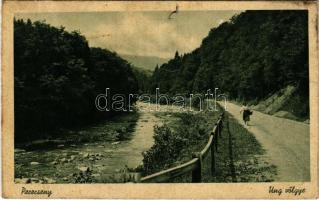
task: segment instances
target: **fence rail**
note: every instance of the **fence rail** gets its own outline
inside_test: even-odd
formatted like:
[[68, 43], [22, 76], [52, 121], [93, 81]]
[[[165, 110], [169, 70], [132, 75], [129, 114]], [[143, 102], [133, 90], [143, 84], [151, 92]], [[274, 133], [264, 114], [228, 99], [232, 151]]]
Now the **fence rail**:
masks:
[[223, 127], [224, 112], [219, 117], [216, 123], [205, 147], [201, 152], [197, 152], [193, 154], [193, 159], [185, 163], [175, 167], [165, 170], [143, 177], [135, 181], [142, 183], [156, 183], [165, 182], [175, 177], [183, 175], [187, 173], [192, 172], [192, 182], [195, 183], [201, 182], [202, 178], [201, 173], [202, 175], [203, 161], [207, 156], [210, 150], [211, 154], [211, 173], [214, 175], [216, 172], [216, 160], [215, 155], [218, 149], [218, 140], [221, 136], [221, 131]]

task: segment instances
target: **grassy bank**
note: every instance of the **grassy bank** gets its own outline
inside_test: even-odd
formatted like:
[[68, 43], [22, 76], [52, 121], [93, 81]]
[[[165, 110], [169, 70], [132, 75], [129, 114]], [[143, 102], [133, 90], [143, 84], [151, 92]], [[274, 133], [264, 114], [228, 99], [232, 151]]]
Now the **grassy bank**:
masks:
[[301, 95], [300, 92], [301, 88], [293, 85], [288, 85], [282, 89], [277, 91], [263, 99], [247, 101], [243, 101], [239, 99], [235, 99], [231, 102], [240, 106], [245, 103], [251, 108], [260, 112], [278, 117], [283, 118], [289, 119], [302, 122], [309, 123], [309, 100], [308, 96]]
[[[192, 158], [192, 154], [203, 149], [206, 143], [220, 112], [208, 112], [189, 113], [162, 113], [156, 114], [166, 122], [162, 127], [155, 127], [155, 143], [153, 147], [144, 154], [143, 167], [143, 175], [147, 175], [172, 167], [176, 166], [188, 161]], [[216, 165], [217, 173], [212, 177], [210, 169], [211, 159], [209, 155], [204, 161], [202, 175], [203, 182], [266, 182], [273, 181], [273, 178], [276, 174], [276, 167], [271, 165], [264, 160], [263, 155], [265, 153], [261, 146], [252, 134], [248, 132], [245, 128], [238, 124], [236, 120], [226, 114], [222, 136], [219, 141], [219, 148], [216, 157], [217, 161]], [[191, 173], [181, 176], [169, 181], [170, 182], [191, 182]]]
[[189, 160], [192, 158], [192, 153], [200, 151], [207, 142], [209, 135], [213, 128], [214, 124], [217, 120], [219, 112], [199, 112], [177, 113], [165, 112], [163, 113], [156, 113], [157, 117], [163, 118], [164, 125], [159, 127], [155, 127], [155, 133], [154, 135], [155, 143], [151, 149], [144, 154], [143, 167], [143, 175], [148, 175], [171, 167], [176, 166]]
[[204, 181], [211, 182], [268, 182], [273, 181], [276, 174], [276, 167], [266, 162], [264, 158], [265, 152], [260, 144], [251, 133], [227, 113], [225, 116], [224, 128], [222, 132], [222, 136], [219, 141], [219, 148], [216, 157], [217, 162], [216, 165], [217, 173], [215, 177], [210, 176], [209, 167], [210, 167], [209, 162], [206, 161], [206, 166], [209, 165], [204, 172]]

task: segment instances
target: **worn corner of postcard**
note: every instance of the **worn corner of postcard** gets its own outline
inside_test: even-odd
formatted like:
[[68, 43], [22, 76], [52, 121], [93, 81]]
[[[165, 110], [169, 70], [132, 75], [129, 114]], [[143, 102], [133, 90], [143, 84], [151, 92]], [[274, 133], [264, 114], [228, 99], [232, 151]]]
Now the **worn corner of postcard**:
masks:
[[318, 87], [317, 4], [312, 1], [249, 1], [91, 1], [5, 1], [3, 5], [2, 28], [2, 181], [3, 198], [40, 199], [44, 198], [199, 199], [227, 198], [292, 199], [318, 198]]

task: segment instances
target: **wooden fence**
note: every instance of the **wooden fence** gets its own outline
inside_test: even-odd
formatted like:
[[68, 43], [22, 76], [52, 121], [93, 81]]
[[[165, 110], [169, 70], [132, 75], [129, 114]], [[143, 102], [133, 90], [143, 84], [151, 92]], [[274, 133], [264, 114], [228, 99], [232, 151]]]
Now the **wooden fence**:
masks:
[[211, 172], [213, 176], [216, 172], [216, 159], [215, 155], [218, 149], [218, 140], [221, 136], [221, 131], [223, 127], [223, 123], [224, 113], [222, 113], [219, 117], [213, 129], [206, 145], [202, 151], [193, 154], [193, 159], [185, 163], [178, 166], [149, 175], [145, 177], [139, 178], [135, 182], [146, 183], [155, 183], [166, 182], [171, 179], [188, 173], [192, 171], [192, 182], [197, 183], [201, 182], [202, 178], [203, 161], [207, 156], [210, 151], [211, 153]]

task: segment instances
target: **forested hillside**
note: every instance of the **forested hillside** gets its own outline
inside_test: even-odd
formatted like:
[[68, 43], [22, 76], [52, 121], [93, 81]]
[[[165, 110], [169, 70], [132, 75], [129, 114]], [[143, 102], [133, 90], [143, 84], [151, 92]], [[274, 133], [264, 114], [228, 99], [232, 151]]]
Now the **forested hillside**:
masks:
[[14, 85], [15, 95], [14, 99], [15, 107], [15, 137], [16, 141], [40, 137], [45, 132], [59, 128], [73, 126], [95, 120], [108, 118], [115, 114], [114, 112], [100, 112], [95, 107], [95, 99], [98, 94], [105, 93], [107, 87], [111, 89], [110, 94], [117, 93], [126, 95], [138, 92], [138, 87], [136, 78], [133, 73], [130, 65], [116, 54], [105, 49], [95, 48], [89, 48], [87, 40], [77, 32], [66, 32], [63, 27], [56, 28], [42, 22], [35, 22], [19, 20], [14, 19]]
[[146, 70], [141, 68], [135, 67], [135, 65], [134, 64], [133, 71], [133, 72], [135, 76], [138, 83], [138, 94], [149, 93], [149, 91], [150, 79], [152, 75], [152, 71], [150, 70]]
[[204, 92], [209, 89], [219, 88], [221, 92], [226, 93], [230, 99], [234, 99], [241, 102], [257, 102], [270, 96], [274, 93], [290, 85], [292, 85], [297, 88], [295, 94], [297, 96], [295, 104], [300, 107], [297, 109], [304, 111], [297, 114], [304, 117], [308, 115], [309, 111], [308, 58], [308, 26], [307, 28], [308, 16], [307, 11], [247, 11], [235, 16], [229, 21], [223, 23], [216, 28], [211, 29], [207, 37], [203, 39], [202, 43], [199, 48], [185, 55], [180, 55], [176, 53], [175, 57], [155, 70], [152, 77], [151, 91], [155, 91], [155, 87], [160, 87], [161, 93], [177, 93]]

